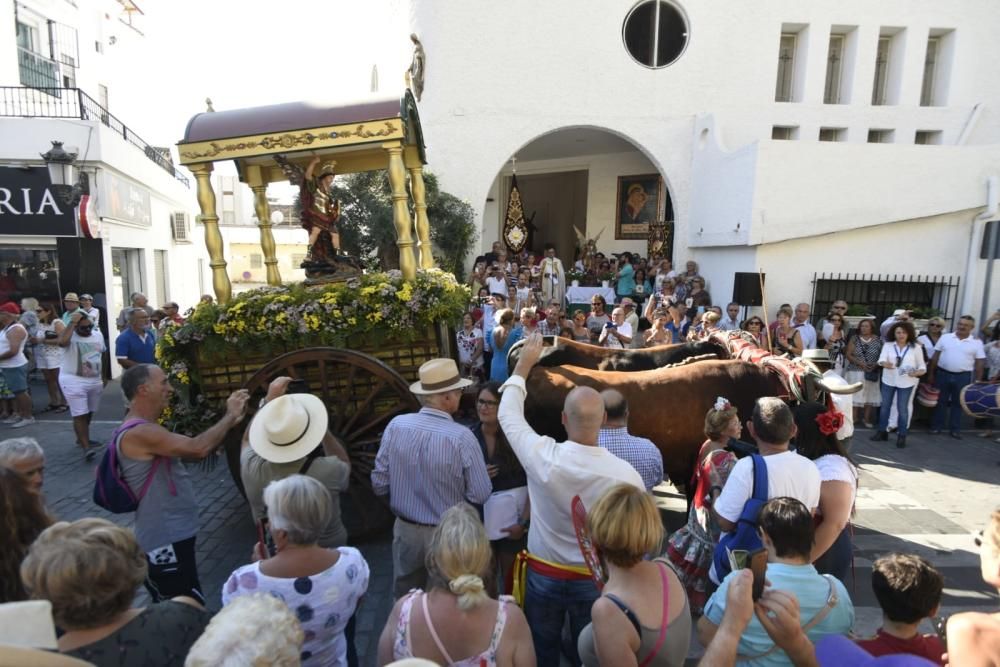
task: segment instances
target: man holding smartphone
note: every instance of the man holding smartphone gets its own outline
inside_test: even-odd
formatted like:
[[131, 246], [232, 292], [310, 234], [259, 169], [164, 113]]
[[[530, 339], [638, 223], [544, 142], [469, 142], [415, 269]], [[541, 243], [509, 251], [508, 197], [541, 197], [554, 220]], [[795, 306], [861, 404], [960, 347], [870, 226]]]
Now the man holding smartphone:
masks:
[[632, 340], [633, 331], [631, 326], [625, 320], [625, 312], [620, 306], [612, 311], [612, 321], [605, 324], [604, 328], [602, 329], [598, 340], [599, 344], [607, 348], [622, 349], [628, 347]]
[[[347, 545], [347, 532], [342, 521], [339, 503], [340, 493], [348, 489], [351, 466], [345, 447], [328, 431], [328, 412], [321, 399], [311, 394], [305, 381], [282, 376], [272, 381], [258, 411], [244, 433], [240, 458], [241, 476], [254, 519], [258, 524], [267, 517], [262, 493], [268, 484], [297, 473], [312, 477], [328, 488], [333, 501], [333, 511], [330, 523], [317, 542], [321, 547], [332, 548]], [[310, 454], [322, 444], [323, 454], [314, 457]]]

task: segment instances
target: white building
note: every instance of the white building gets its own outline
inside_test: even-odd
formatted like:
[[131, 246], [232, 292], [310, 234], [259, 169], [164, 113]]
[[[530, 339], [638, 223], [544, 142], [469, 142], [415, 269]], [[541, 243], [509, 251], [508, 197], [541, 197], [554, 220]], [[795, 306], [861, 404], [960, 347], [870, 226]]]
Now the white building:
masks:
[[[136, 11], [131, 0], [97, 0], [77, 3], [66, 0], [16, 0], [0, 16], [0, 231], [0, 269], [16, 296], [29, 296], [59, 304], [61, 292], [93, 293], [97, 304], [115, 317], [133, 291], [145, 292], [155, 307], [170, 299], [185, 308], [196, 303], [204, 288], [203, 274], [209, 274], [202, 242], [194, 237], [194, 197], [187, 178], [173, 166], [170, 150], [153, 147], [141, 139], [141, 119], [120, 119], [113, 114], [113, 99], [129, 95], [127, 80], [118, 73], [124, 59], [139, 57], [142, 35], [131, 22]], [[52, 190], [41, 154], [51, 147], [50, 141], [64, 142], [66, 149], [78, 153], [77, 164], [87, 177], [90, 195], [78, 207], [69, 206]], [[111, 341], [118, 332], [111, 326]]]
[[[615, 238], [619, 176], [662, 176], [664, 200], [657, 215], [675, 220], [674, 264], [696, 259], [718, 304], [731, 300], [735, 272], [766, 272], [768, 306], [812, 300], [822, 309], [838, 294], [884, 309], [903, 301], [979, 314], [987, 262], [978, 259], [985, 220], [996, 219], [997, 177], [1000, 173], [1000, 44], [996, 38], [1000, 16], [994, 3], [977, 0], [840, 0], [773, 0], [764, 4], [714, 0], [609, 0], [584, 6], [570, 0], [491, 2], [450, 3], [446, 12], [435, 3], [411, 2], [411, 26], [426, 50], [426, 82], [419, 105], [431, 170], [439, 175], [444, 189], [473, 203], [481, 217], [483, 250], [499, 238], [514, 156], [526, 214], [537, 211], [538, 245], [553, 240], [565, 262], [572, 259], [574, 223], [600, 239], [601, 250], [646, 253], [646, 241]], [[993, 281], [994, 304], [1000, 282]]]

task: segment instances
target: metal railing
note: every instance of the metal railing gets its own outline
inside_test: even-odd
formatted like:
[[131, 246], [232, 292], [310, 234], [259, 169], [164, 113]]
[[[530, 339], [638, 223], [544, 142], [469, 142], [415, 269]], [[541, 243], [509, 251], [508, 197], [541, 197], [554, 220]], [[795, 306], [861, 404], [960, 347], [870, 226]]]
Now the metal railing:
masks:
[[949, 321], [954, 321], [958, 304], [958, 297], [961, 280], [958, 276], [939, 276], [892, 274], [814, 273], [813, 284], [812, 312], [815, 319], [825, 317], [834, 301], [843, 299], [849, 306], [858, 305], [867, 306], [867, 314], [875, 315], [879, 323], [891, 315], [894, 310], [904, 307], [935, 311]]
[[42, 87], [9, 87], [0, 87], [0, 117], [11, 117], [75, 118], [100, 122], [128, 142], [142, 151], [146, 157], [169, 173], [186, 186], [190, 187], [190, 180], [178, 171], [168, 154], [149, 144], [105, 108], [79, 88]]

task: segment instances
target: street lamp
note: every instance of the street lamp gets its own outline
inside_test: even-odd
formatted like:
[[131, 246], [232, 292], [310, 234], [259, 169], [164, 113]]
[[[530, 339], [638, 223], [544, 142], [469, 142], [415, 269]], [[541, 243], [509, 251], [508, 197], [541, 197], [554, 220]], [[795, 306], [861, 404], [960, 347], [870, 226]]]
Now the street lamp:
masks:
[[76, 206], [79, 202], [82, 195], [89, 194], [89, 182], [86, 174], [77, 168], [76, 164], [77, 152], [67, 152], [63, 147], [63, 142], [57, 141], [51, 141], [52, 149], [40, 155], [45, 162], [49, 172], [53, 192], [69, 206]]

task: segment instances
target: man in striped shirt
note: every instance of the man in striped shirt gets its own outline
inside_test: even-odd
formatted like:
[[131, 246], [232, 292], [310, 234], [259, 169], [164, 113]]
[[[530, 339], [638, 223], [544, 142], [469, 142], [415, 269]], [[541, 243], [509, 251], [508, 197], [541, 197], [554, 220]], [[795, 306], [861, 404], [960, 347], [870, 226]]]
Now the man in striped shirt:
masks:
[[435, 359], [424, 363], [419, 370], [420, 380], [409, 387], [422, 405], [420, 412], [397, 416], [386, 426], [371, 476], [373, 491], [379, 495], [388, 495], [391, 509], [397, 518], [394, 527], [393, 551], [394, 593], [397, 599], [413, 588], [426, 588], [427, 572], [424, 562], [428, 544], [433, 530], [446, 510], [463, 501], [482, 505], [491, 493], [492, 487], [478, 442], [469, 429], [455, 422], [451, 416], [458, 410], [463, 388], [471, 384], [471, 380], [461, 378], [456, 363], [450, 359]]
[[650, 440], [629, 434], [627, 427], [629, 414], [628, 403], [624, 396], [617, 390], [610, 389], [601, 392], [606, 414], [606, 420], [600, 431], [598, 445], [608, 450], [618, 458], [627, 462], [640, 474], [647, 492], [661, 483], [664, 475], [662, 455], [654, 443]]

